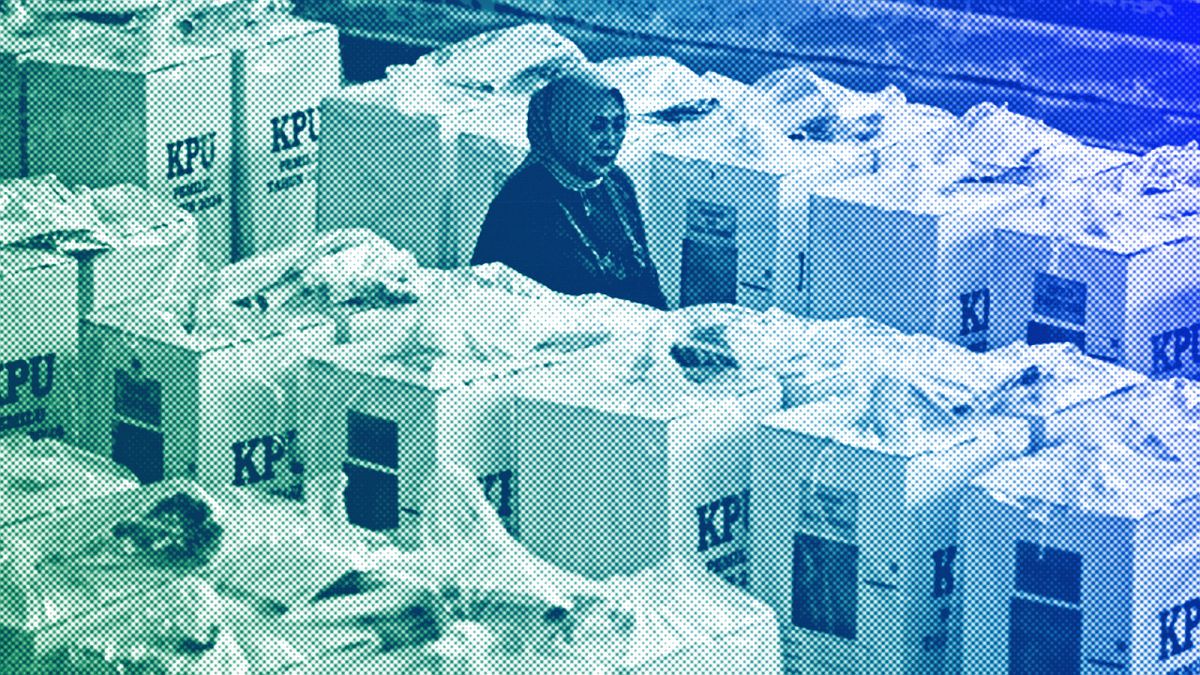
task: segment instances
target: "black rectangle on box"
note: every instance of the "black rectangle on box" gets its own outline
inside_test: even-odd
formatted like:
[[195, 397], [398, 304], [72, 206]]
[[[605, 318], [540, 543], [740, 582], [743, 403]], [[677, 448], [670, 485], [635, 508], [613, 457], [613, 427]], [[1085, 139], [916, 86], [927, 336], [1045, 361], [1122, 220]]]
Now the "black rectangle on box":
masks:
[[123, 421], [116, 421], [113, 426], [112, 435], [112, 459], [130, 470], [143, 485], [164, 480], [164, 438], [161, 432], [148, 430]]
[[1043, 548], [1031, 542], [1019, 541], [1016, 543], [1015, 572], [1015, 588], [1019, 592], [1072, 604], [1079, 604], [1081, 596], [1082, 568], [1082, 557], [1079, 553], [1047, 547]]
[[[1010, 602], [1009, 675], [1081, 675], [1082, 611], [1040, 603], [1014, 597]], [[971, 664], [964, 664], [964, 670], [969, 672]]]
[[398, 498], [398, 480], [395, 476], [346, 463], [343, 468], [347, 478], [347, 485], [345, 489], [345, 507], [348, 521], [357, 526], [376, 531], [396, 529], [399, 525]]
[[792, 624], [799, 628], [825, 633], [852, 640], [857, 636], [858, 565], [858, 547], [852, 544], [826, 539], [799, 532], [794, 538], [792, 592]]
[[1076, 345], [1082, 352], [1085, 348], [1086, 334], [1080, 331], [1076, 331], [1034, 321], [1030, 321], [1027, 326], [1026, 337], [1026, 342], [1030, 345], [1067, 343]]
[[347, 452], [349, 457], [393, 469], [398, 468], [399, 451], [398, 446], [398, 425], [393, 421], [350, 410], [347, 413]]
[[1086, 324], [1087, 296], [1087, 285], [1081, 282], [1071, 280], [1044, 273], [1038, 273], [1034, 280], [1034, 301], [1033, 314], [1081, 326]]

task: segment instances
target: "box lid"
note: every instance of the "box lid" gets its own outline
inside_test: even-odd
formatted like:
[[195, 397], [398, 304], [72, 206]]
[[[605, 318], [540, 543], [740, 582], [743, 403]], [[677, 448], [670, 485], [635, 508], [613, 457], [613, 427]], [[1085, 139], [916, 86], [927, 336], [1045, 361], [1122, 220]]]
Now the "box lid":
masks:
[[910, 167], [889, 169], [818, 187], [814, 194], [843, 202], [873, 206], [881, 209], [941, 216], [957, 212], [993, 207], [1030, 194], [1029, 186], [1011, 183], [958, 182], [956, 172], [948, 168], [936, 167]]

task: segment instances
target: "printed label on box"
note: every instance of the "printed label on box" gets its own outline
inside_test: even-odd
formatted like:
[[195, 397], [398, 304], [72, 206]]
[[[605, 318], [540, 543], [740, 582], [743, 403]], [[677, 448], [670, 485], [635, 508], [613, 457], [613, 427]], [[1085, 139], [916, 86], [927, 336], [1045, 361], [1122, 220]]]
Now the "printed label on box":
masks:
[[180, 208], [193, 213], [199, 213], [223, 205], [227, 197], [220, 191], [229, 187], [218, 182], [215, 186], [211, 178], [203, 177], [214, 166], [217, 150], [216, 131], [205, 133], [166, 143], [166, 177], [171, 186], [172, 195]]
[[964, 346], [976, 352], [986, 352], [988, 348], [988, 333], [990, 326], [990, 291], [986, 287], [966, 293], [959, 296], [960, 310], [960, 324], [959, 335], [964, 341]]
[[1086, 349], [1086, 334], [1082, 332], [1059, 327], [1031, 320], [1027, 325], [1026, 336], [1026, 342], [1030, 345], [1066, 343], [1074, 344], [1082, 350]]
[[3, 364], [2, 368], [4, 384], [0, 392], [0, 434], [15, 431], [27, 432], [34, 440], [45, 438], [62, 439], [67, 432], [58, 419], [54, 419], [48, 406], [53, 399], [55, 378], [55, 368], [58, 357], [55, 352], [30, 357], [14, 359]]
[[738, 262], [736, 211], [733, 207], [692, 199], [686, 205], [686, 234], [682, 243], [682, 255], [680, 275], [680, 307], [714, 303], [737, 304]]
[[156, 380], [140, 377], [137, 373], [141, 367], [135, 358], [131, 365], [131, 371], [114, 369], [114, 399], [112, 437], [112, 459], [128, 468], [143, 485], [163, 480], [165, 476], [165, 442], [162, 426], [162, 384]]
[[318, 109], [309, 107], [271, 118], [271, 155], [284, 154], [278, 160], [278, 173], [267, 181], [266, 188], [268, 194], [274, 194], [306, 184], [316, 183], [316, 160], [318, 137]]
[[1082, 612], [1079, 606], [1082, 592], [1082, 558], [1078, 553], [1046, 547], [1024, 541], [1016, 541], [1015, 548], [1014, 593], [1010, 601], [1009, 656], [1009, 672], [1013, 675], [1033, 675], [1045, 673], [1080, 673], [1082, 666]]
[[738, 534], [748, 537], [750, 525], [750, 491], [746, 489], [738, 493], [729, 495], [694, 508], [698, 524], [697, 531], [698, 537], [697, 552], [704, 555], [706, 568], [737, 587], [749, 588], [749, 556], [746, 546], [735, 546]]
[[1189, 359], [1192, 365], [1200, 365], [1200, 323], [1190, 325], [1150, 336], [1152, 360], [1152, 375], [1161, 375], [1182, 369]]
[[393, 421], [350, 410], [347, 413], [347, 457], [394, 469], [399, 468], [398, 425]]
[[344, 496], [344, 502], [348, 523], [376, 531], [396, 529], [399, 525], [399, 500], [398, 477], [345, 462], [344, 469], [347, 480]]
[[824, 633], [850, 640], [857, 639], [859, 549], [856, 540], [858, 510], [857, 495], [850, 491], [806, 483], [801, 485], [801, 502], [800, 525], [803, 531], [794, 534], [793, 545], [792, 606], [792, 624], [798, 628]]
[[1044, 273], [1038, 273], [1034, 280], [1034, 300], [1033, 313], [1040, 316], [1084, 327], [1086, 321], [1087, 297], [1087, 285], [1081, 282], [1070, 280]]
[[291, 499], [300, 500], [303, 496], [303, 463], [299, 455], [296, 430], [289, 430], [281, 434], [269, 434], [234, 442], [230, 448], [232, 456], [232, 469], [231, 484], [236, 487], [258, 485], [269, 493]]

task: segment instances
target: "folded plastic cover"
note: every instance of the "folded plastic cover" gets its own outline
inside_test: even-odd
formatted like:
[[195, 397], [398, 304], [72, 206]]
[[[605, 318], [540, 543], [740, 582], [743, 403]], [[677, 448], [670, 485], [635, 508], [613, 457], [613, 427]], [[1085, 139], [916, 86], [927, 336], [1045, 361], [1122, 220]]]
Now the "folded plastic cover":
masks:
[[577, 46], [545, 24], [526, 24], [521, 26], [482, 33], [466, 40], [442, 48], [420, 57], [414, 65], [419, 69], [432, 73], [435, 80], [452, 86], [487, 91], [507, 91], [515, 93], [530, 93], [543, 83], [551, 79], [564, 68], [585, 63], [586, 59]]
[[26, 435], [14, 435], [0, 439], [0, 527], [50, 513], [69, 506], [108, 494], [137, 487], [137, 480], [126, 468], [106, 458], [48, 439], [33, 441]]
[[660, 56], [618, 57], [598, 62], [595, 66], [608, 81], [622, 92], [629, 113], [633, 115], [649, 115], [686, 107], [701, 108], [702, 102], [718, 99], [718, 90], [709, 82], [673, 59]]
[[1051, 128], [1037, 120], [1011, 112], [1005, 107], [986, 102], [974, 106], [964, 114], [946, 136], [933, 158], [938, 162], [945, 162], [955, 158], [964, 158], [970, 161], [973, 175], [977, 177], [994, 177], [1016, 168], [1029, 166], [1035, 162], [1039, 153], [1057, 146], [1070, 145], [1079, 146], [1079, 142], [1069, 135]]
[[989, 408], [996, 413], [1035, 414], [1052, 414], [1083, 402], [1098, 399], [1120, 390], [1149, 381], [1146, 376], [1120, 366], [1089, 357], [1076, 346], [1069, 344], [1049, 344], [1032, 346], [1018, 342], [980, 356], [981, 360], [993, 361], [1002, 372], [1012, 373], [1008, 380], [994, 390]]
[[857, 92], [823, 79], [804, 67], [793, 67], [768, 74], [755, 83], [751, 94], [742, 100], [739, 107], [743, 114], [759, 119], [786, 136], [807, 140], [832, 141], [868, 141], [879, 135], [886, 117], [899, 111], [906, 103], [904, 94], [892, 85], [877, 93]]
[[1004, 502], [1020, 506], [1034, 517], [1047, 517], [1046, 505], [1054, 505], [1107, 515], [1137, 519], [1200, 494], [1200, 470], [1195, 463], [1154, 458], [1120, 442], [1108, 442], [1100, 444], [1055, 446], [1034, 455], [1004, 462], [973, 482]]

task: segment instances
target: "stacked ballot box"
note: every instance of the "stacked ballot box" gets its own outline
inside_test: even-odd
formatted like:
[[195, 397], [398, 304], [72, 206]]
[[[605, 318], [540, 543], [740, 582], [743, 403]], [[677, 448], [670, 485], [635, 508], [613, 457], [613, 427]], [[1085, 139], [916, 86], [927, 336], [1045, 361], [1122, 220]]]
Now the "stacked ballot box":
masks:
[[101, 46], [90, 48], [47, 50], [34, 53], [24, 63], [28, 80], [28, 133], [29, 173], [56, 175], [67, 184], [103, 186], [125, 184], [138, 185], [194, 214], [198, 223], [201, 260], [213, 267], [227, 264], [230, 259], [230, 157], [231, 107], [230, 54], [219, 50], [179, 47], [168, 56], [135, 56], [136, 46], [105, 51]]
[[1200, 252], [1200, 239], [1191, 236], [1151, 237], [1147, 240], [1124, 242], [1081, 233], [1065, 239], [1052, 234], [1046, 226], [1054, 224], [1047, 208], [1033, 203], [997, 229], [991, 276], [995, 294], [993, 326], [999, 342], [1022, 340], [1032, 343], [1073, 343], [1089, 355], [1156, 377], [1200, 375]]
[[1022, 453], [1029, 440], [1023, 421], [986, 417], [939, 434], [916, 435], [901, 442], [882, 443], [832, 421], [845, 415], [846, 401], [837, 399], [796, 408], [767, 418], [761, 426], [752, 461], [752, 489], [755, 500], [751, 591], [779, 614], [785, 674], [958, 673], [958, 655], [964, 586], [957, 577], [964, 555], [977, 555], [960, 542], [957, 517], [960, 500], [970, 479], [1001, 460]]
[[795, 143], [793, 156], [783, 163], [713, 158], [678, 140], [663, 143], [650, 158], [649, 185], [643, 205], [650, 249], [668, 305], [673, 308], [712, 303], [733, 303], [761, 310], [775, 306], [794, 314], [804, 313], [806, 302], [806, 268], [807, 208], [809, 194], [818, 187], [873, 171], [874, 155], [857, 144]]
[[0, 319], [0, 360], [3, 370], [0, 391], [0, 435], [27, 434], [35, 438], [50, 438], [71, 441], [77, 432], [77, 405], [76, 396], [78, 359], [77, 264], [69, 258], [36, 251], [0, 249], [0, 295], [6, 307]]
[[[459, 119], [453, 182], [448, 203], [446, 227], [446, 248], [442, 260], [444, 267], [457, 267], [469, 264], [480, 230], [492, 201], [511, 175], [530, 152], [525, 128], [527, 103], [523, 98], [512, 97], [463, 114]], [[649, 191], [650, 155], [657, 141], [665, 136], [671, 128], [667, 125], [634, 116], [630, 122], [617, 163], [631, 178], [640, 203], [644, 205]]]
[[171, 209], [141, 231], [117, 241], [113, 248], [72, 254], [78, 264], [78, 315], [82, 319], [96, 309], [126, 304], [166, 294], [185, 293], [194, 290], [205, 278], [207, 267], [199, 260], [197, 226], [195, 218], [185, 211]]
[[448, 213], [447, 193], [453, 177], [457, 115], [487, 103], [488, 95], [443, 86], [403, 86], [389, 79], [344, 88], [321, 102], [321, 149], [317, 202], [317, 231], [361, 227], [370, 229], [399, 248], [410, 251], [424, 268], [441, 266], [447, 245], [444, 224]]
[[676, 556], [700, 565], [743, 588], [750, 584], [749, 533], [758, 498], [751, 494], [749, 482], [749, 443], [758, 420], [780, 407], [780, 385], [772, 378], [748, 377], [695, 391], [638, 381], [606, 381], [585, 369], [566, 365], [523, 377], [513, 416], [512, 434], [521, 484], [521, 541], [534, 554], [566, 570], [597, 579], [632, 572]]
[[[1196, 629], [1200, 624], [1200, 583], [1194, 575], [1199, 504], [1194, 496], [1154, 509], [1128, 509], [1112, 502], [1083, 509], [1062, 499], [1043, 500], [1011, 496], [980, 481], [963, 500], [960, 523], [963, 549], [962, 584], [965, 595], [962, 673], [1017, 675], [1126, 672], [1136, 675], [1183, 675], [1200, 669], [1200, 657], [1195, 648]], [[1036, 465], [1041, 457], [1022, 458], [1039, 476], [1058, 472]], [[1026, 478], [1027, 490], [1041, 490]], [[1061, 480], [1060, 474], [1045, 480]]]
[[26, 135], [26, 76], [20, 60], [42, 49], [53, 49], [83, 41], [102, 30], [101, 26], [74, 19], [54, 20], [40, 19], [21, 30], [0, 30], [0, 140], [0, 180], [27, 176]]
[[318, 473], [343, 470], [349, 480], [344, 500], [349, 522], [368, 529], [396, 531], [401, 537], [415, 535], [413, 516], [420, 513], [426, 479], [439, 460], [457, 463], [475, 475], [505, 528], [516, 537], [522, 529], [518, 497], [518, 471], [509, 437], [509, 419], [517, 374], [552, 363], [556, 356], [489, 363], [464, 361], [439, 363], [441, 356], [429, 351], [398, 348], [376, 341], [358, 344], [341, 345], [314, 353], [307, 361], [303, 412], [306, 462]]
[[940, 188], [923, 189], [931, 179], [927, 169], [900, 169], [858, 178], [815, 191], [808, 208], [809, 312], [814, 318], [827, 319], [864, 316], [911, 333], [924, 333], [982, 352], [995, 345], [990, 325], [992, 292], [988, 284], [993, 229], [1003, 222], [1013, 204], [1030, 195], [1028, 186], [1000, 183], [952, 183]]
[[236, 317], [227, 325], [189, 332], [150, 302], [97, 310], [83, 322], [80, 335], [84, 363], [85, 394], [83, 447], [128, 467], [143, 484], [175, 478], [190, 478], [206, 486], [249, 486], [293, 498], [302, 498], [306, 467], [299, 455], [298, 381], [304, 353], [333, 343], [335, 326], [322, 316], [273, 313], [255, 317]]
[[339, 89], [341, 78], [338, 32], [335, 26], [280, 16], [232, 31], [217, 31], [201, 43], [232, 52], [232, 210], [233, 216], [232, 253], [235, 260], [287, 245], [316, 230], [317, 164], [320, 135], [319, 110], [323, 97]]

